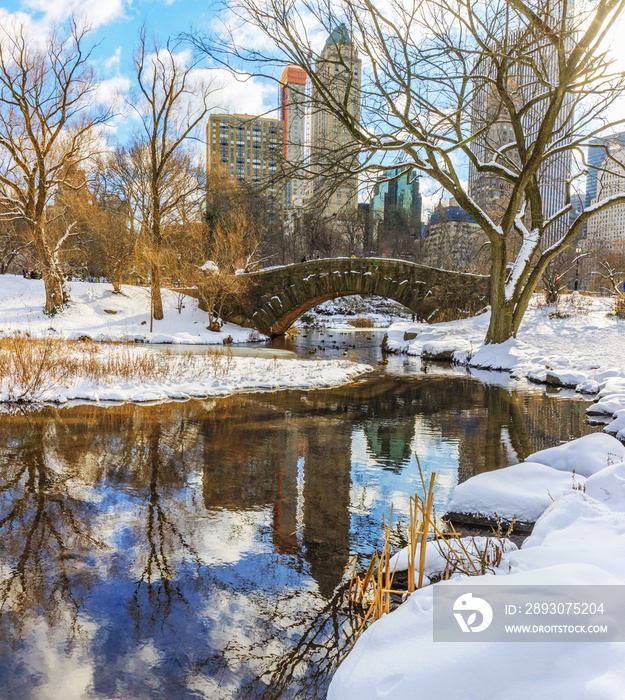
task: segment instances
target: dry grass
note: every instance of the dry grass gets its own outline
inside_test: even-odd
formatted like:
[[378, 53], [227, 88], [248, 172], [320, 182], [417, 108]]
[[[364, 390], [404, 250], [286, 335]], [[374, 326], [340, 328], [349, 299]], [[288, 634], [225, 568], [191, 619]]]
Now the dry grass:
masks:
[[358, 318], [348, 320], [347, 323], [351, 326], [357, 328], [374, 328], [375, 326], [373, 320], [369, 318], [365, 317], [356, 317]]
[[156, 381], [164, 379], [171, 375], [173, 368], [177, 376], [198, 377], [209, 372], [215, 377], [227, 376], [230, 371], [233, 359], [230, 349], [209, 350], [203, 355], [161, 352], [139, 347], [134, 344], [67, 341], [52, 339], [32, 339], [25, 333], [0, 339], [0, 400], [15, 402], [37, 402], [60, 385], [86, 380], [96, 383], [125, 381]]
[[592, 309], [593, 303], [592, 295], [585, 292], [584, 295], [577, 290], [572, 292], [561, 292], [554, 303], [547, 300], [548, 296], [546, 292], [542, 292], [536, 295], [536, 308], [543, 310], [548, 308], [552, 309], [549, 318], [557, 318], [562, 319], [577, 315], [588, 315]]
[[613, 305], [613, 315], [619, 319], [625, 319], [625, 296], [618, 296], [614, 298]]
[[397, 607], [416, 590], [421, 588], [424, 584], [426, 552], [428, 547], [435, 547], [447, 563], [441, 575], [441, 581], [458, 572], [472, 577], [490, 572], [500, 564], [504, 549], [503, 542], [512, 530], [513, 524], [505, 533], [499, 528], [479, 548], [474, 538], [463, 538], [452, 525], [447, 525], [437, 522], [433, 512], [433, 491], [436, 475], [432, 473], [427, 487], [417, 458], [424, 496], [415, 495], [410, 502], [410, 513], [408, 530], [406, 534], [408, 554], [407, 582], [405, 591], [394, 586], [395, 570], [390, 568], [393, 507], [391, 503], [391, 513], [388, 526], [384, 518], [384, 542], [381, 553], [374, 552], [363, 578], [356, 574], [357, 558], [352, 559], [353, 568], [349, 589], [349, 600], [361, 617], [361, 622], [356, 638], [370, 624]]

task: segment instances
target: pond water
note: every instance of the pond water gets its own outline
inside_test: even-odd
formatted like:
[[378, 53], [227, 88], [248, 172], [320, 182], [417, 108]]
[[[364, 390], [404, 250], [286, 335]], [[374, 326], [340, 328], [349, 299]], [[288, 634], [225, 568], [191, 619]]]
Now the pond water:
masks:
[[[486, 383], [461, 371], [431, 367], [426, 372], [415, 358], [393, 357], [377, 371], [346, 387], [311, 392], [291, 391], [154, 405], [76, 406], [2, 415], [0, 428], [0, 696], [14, 698], [321, 698], [354, 630], [344, 604], [345, 570], [353, 554], [367, 556], [381, 543], [382, 517], [393, 501], [396, 522], [405, 523], [410, 496], [421, 489], [416, 453], [425, 473], [437, 472], [435, 506], [441, 512], [458, 480], [520, 460], [530, 452], [594, 430], [583, 422], [587, 401], [547, 394], [543, 388], [519, 383], [517, 390]], [[355, 352], [373, 362], [381, 360], [372, 332], [336, 336], [338, 349], [318, 350], [333, 339], [327, 333], [300, 337], [284, 348], [307, 357], [313, 347], [326, 356]]]

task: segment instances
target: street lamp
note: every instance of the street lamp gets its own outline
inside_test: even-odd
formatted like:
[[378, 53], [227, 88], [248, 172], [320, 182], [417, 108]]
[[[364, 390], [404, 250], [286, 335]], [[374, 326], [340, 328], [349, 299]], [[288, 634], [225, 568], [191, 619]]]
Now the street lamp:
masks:
[[579, 265], [580, 255], [583, 249], [579, 246], [575, 247], [576, 257], [576, 273], [574, 285], [574, 290], [578, 292], [579, 286]]

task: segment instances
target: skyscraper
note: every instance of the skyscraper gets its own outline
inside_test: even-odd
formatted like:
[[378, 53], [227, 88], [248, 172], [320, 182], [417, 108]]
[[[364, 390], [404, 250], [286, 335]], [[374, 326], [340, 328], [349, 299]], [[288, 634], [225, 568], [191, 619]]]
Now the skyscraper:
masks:
[[309, 75], [300, 67], [290, 63], [284, 70], [280, 82], [280, 115], [284, 125], [284, 161], [287, 177], [284, 187], [284, 202], [286, 210], [302, 205], [305, 194], [306, 180], [302, 168], [306, 159], [306, 87]]
[[[502, 165], [513, 170], [520, 164], [519, 151], [515, 145], [516, 139], [508, 111], [503, 106], [492, 84], [493, 80], [485, 80], [477, 91], [472, 108], [473, 133], [480, 134], [472, 141], [472, 150], [479, 162], [485, 163], [495, 159]], [[526, 108], [520, 120], [526, 149], [531, 149], [546, 113], [548, 103], [546, 82], [552, 86], [557, 84], [559, 67], [554, 49], [542, 46], [535, 51], [536, 55], [533, 61], [518, 61], [512, 64], [512, 69], [506, 79], [509, 85], [516, 88], [509, 91], [517, 103], [516, 108], [525, 107], [533, 102], [532, 108]], [[539, 187], [542, 199], [543, 215], [546, 220], [554, 216], [566, 205], [567, 185], [571, 170], [571, 151], [564, 148], [544, 160], [538, 172]], [[469, 165], [469, 194], [489, 215], [497, 223], [505, 213], [512, 187], [509, 182], [492, 174], [479, 172], [472, 161]], [[573, 117], [572, 96], [568, 95], [555, 122], [551, 143], [557, 142], [560, 149], [568, 143], [567, 126]], [[542, 245], [549, 247], [564, 234], [568, 228], [567, 217], [560, 217], [547, 231]], [[509, 45], [518, 51], [514, 45], [515, 37], [514, 31], [509, 38]], [[545, 92], [545, 100], [536, 99]]]
[[[324, 104], [319, 89], [313, 84], [311, 95], [311, 141], [310, 145], [311, 169], [315, 173], [312, 184], [314, 197], [326, 198], [325, 211], [329, 215], [356, 211], [358, 200], [358, 178], [356, 174], [344, 176], [345, 171], [355, 169], [358, 163], [354, 140], [346, 127]], [[341, 24], [331, 32], [315, 65], [315, 75], [338, 103], [346, 103], [348, 112], [357, 122], [360, 118], [361, 63], [346, 26]]]
[[284, 146], [284, 123], [280, 120], [240, 114], [210, 114], [207, 126], [207, 159], [208, 171], [219, 171], [241, 182], [247, 183], [262, 190], [266, 197], [272, 213], [280, 214], [283, 207], [283, 190], [277, 179], [279, 162]]
[[406, 224], [410, 230], [410, 234], [414, 237], [421, 237], [421, 216], [422, 200], [419, 190], [419, 180], [415, 177], [411, 180], [407, 172], [400, 175], [402, 168], [389, 168], [375, 185], [371, 202], [372, 227], [373, 239], [376, 239], [379, 224], [383, 222], [389, 226]]
[[[588, 169], [585, 208], [605, 198], [625, 192], [625, 132], [609, 137], [591, 140], [588, 155]], [[587, 223], [586, 231], [585, 252], [601, 251], [605, 254], [609, 251], [625, 252], [625, 205], [619, 204], [592, 216]]]

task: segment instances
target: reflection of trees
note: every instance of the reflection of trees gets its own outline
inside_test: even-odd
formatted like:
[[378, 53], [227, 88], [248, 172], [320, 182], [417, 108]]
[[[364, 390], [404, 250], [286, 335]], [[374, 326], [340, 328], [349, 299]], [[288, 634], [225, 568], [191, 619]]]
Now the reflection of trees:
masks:
[[[13, 626], [23, 631], [34, 618], [44, 619], [61, 636], [74, 639], [79, 620], [89, 617], [99, 625], [97, 638], [92, 639], [94, 663], [105, 697], [120, 669], [130, 677], [139, 641], [148, 639], [160, 658], [148, 667], [155, 687], [172, 688], [171, 697], [183, 695], [190, 686], [189, 672], [228, 678], [234, 686], [244, 674], [250, 680], [241, 696], [273, 698], [282, 694], [303, 697], [323, 696], [328, 670], [336, 666], [344, 619], [336, 604], [347, 556], [367, 538], [351, 532], [351, 439], [355, 428], [368, 436], [370, 452], [381, 469], [390, 462], [399, 473], [418, 413], [432, 433], [459, 442], [460, 468], [468, 474], [505, 463], [507, 444], [521, 456], [583, 430], [583, 411], [542, 393], [518, 395], [463, 377], [437, 377], [433, 372], [416, 381], [390, 378], [322, 391], [234, 396], [212, 404], [196, 402], [155, 406], [80, 407], [3, 417], [0, 427], [0, 634], [7, 640]], [[231, 541], [216, 543], [227, 552], [231, 543], [236, 556], [222, 559], [198, 545], [194, 529], [212, 536], [216, 521], [226, 524]], [[234, 638], [222, 645], [221, 620], [243, 620], [245, 644]], [[99, 539], [105, 530], [120, 538], [104, 557]], [[205, 653], [214, 631], [218, 641]], [[209, 524], [205, 519], [207, 510], [216, 517]], [[253, 542], [238, 547], [252, 532]], [[270, 640], [280, 639], [280, 654]]]
[[[242, 699], [249, 698], [259, 698], [259, 700], [276, 700], [287, 697], [316, 698], [325, 697], [332, 673], [336, 669], [353, 642], [360, 620], [347, 613], [347, 604], [346, 600], [347, 584], [339, 586], [329, 600], [308, 619], [303, 630], [299, 630], [294, 644], [277, 658], [272, 660], [254, 680], [243, 685], [237, 697]], [[297, 696], [293, 695], [293, 687], [297, 687]], [[259, 686], [265, 687], [263, 692], [259, 691]]]
[[186, 560], [198, 561], [188, 533], [179, 525], [182, 505], [171, 506], [176, 492], [182, 488], [191, 463], [196, 460], [197, 422], [186, 420], [185, 412], [195, 414], [196, 408], [173, 406], [121, 406], [110, 409], [89, 406], [78, 409], [46, 409], [34, 414], [5, 416], [0, 441], [0, 612], [3, 622], [22, 629], [27, 619], [37, 617], [54, 626], [62, 623], [68, 627], [68, 638], [75, 636], [85, 597], [97, 573], [86, 564], [103, 545], [95, 533], [104, 514], [86, 496], [88, 482], [123, 486], [135, 501], [135, 548], [139, 569], [131, 608], [138, 626], [145, 611], [150, 621], [167, 618], [174, 598], [182, 598], [176, 568]]
[[176, 602], [188, 608], [188, 602], [179, 580], [179, 568], [188, 560], [193, 561], [199, 577], [202, 563], [195, 548], [191, 543], [191, 533], [184, 531], [178, 522], [186, 522], [183, 503], [174, 504], [176, 493], [183, 489], [187, 471], [186, 457], [189, 443], [198, 440], [194, 424], [183, 421], [174, 424], [168, 432], [163, 429], [162, 415], [157, 412], [153, 419], [141, 423], [134, 435], [135, 451], [131, 481], [139, 480], [135, 545], [140, 572], [130, 604], [130, 612], [135, 622], [136, 635], [141, 637], [151, 625], [168, 619]]
[[[91, 532], [97, 512], [93, 505], [79, 495], [81, 487], [74, 481], [78, 473], [54, 459], [46, 445], [51, 438], [49, 421], [43, 415], [30, 415], [22, 419], [22, 432], [14, 435], [12, 449], [5, 448], [0, 470], [0, 552], [5, 573], [0, 584], [0, 614], [3, 626], [7, 624], [19, 633], [26, 632], [25, 623], [28, 617], [43, 618], [51, 625], [65, 623], [70, 642], [79, 630], [78, 621], [85, 593], [90, 587], [93, 576], [86, 563], [93, 550], [103, 546]], [[12, 634], [8, 628], [4, 634]]]

